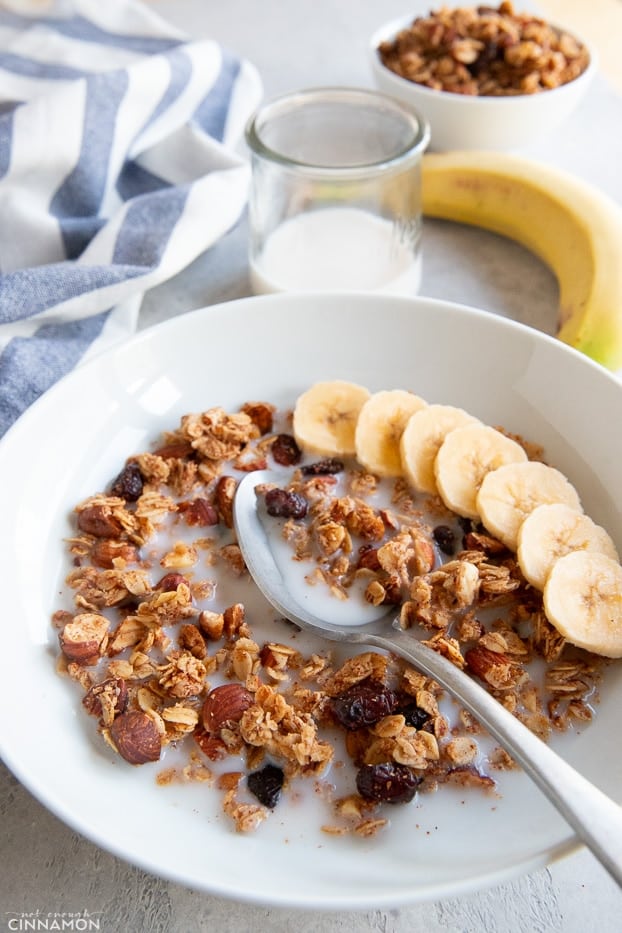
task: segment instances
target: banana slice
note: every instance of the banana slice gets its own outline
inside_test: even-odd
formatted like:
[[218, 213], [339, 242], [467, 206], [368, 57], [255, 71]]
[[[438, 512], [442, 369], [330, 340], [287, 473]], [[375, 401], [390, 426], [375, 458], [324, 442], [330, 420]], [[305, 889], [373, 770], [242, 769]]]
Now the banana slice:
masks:
[[518, 544], [518, 532], [522, 523], [537, 506], [556, 502], [565, 504], [579, 512], [583, 511], [577, 491], [559, 470], [537, 461], [506, 464], [487, 474], [476, 497], [476, 506], [481, 519], [489, 532], [498, 538], [511, 550], [516, 551]]
[[550, 571], [557, 560], [569, 553], [580, 550], [601, 553], [617, 561], [618, 554], [613, 541], [605, 529], [595, 523], [589, 516], [563, 503], [538, 505], [525, 519], [518, 530], [517, 543], [517, 556], [519, 565], [525, 578], [538, 590], [543, 590]]
[[400, 439], [411, 416], [416, 412], [424, 409], [428, 405], [425, 400], [408, 391], [398, 389], [387, 391], [380, 391], [373, 394], [361, 408], [356, 426], [355, 435], [356, 456], [360, 463], [368, 470], [376, 475], [393, 477], [400, 476], [402, 472], [400, 449]]
[[545, 585], [543, 595], [545, 612], [552, 625], [572, 644], [605, 657], [622, 658], [622, 565], [604, 554], [581, 550], [566, 555], [555, 562]]
[[488, 473], [507, 463], [526, 461], [528, 456], [519, 444], [490, 426], [477, 423], [457, 428], [448, 433], [438, 451], [434, 466], [435, 477], [439, 493], [447, 507], [461, 516], [476, 519], [480, 518], [476, 503], [477, 494], [484, 478]]
[[411, 486], [417, 491], [433, 495], [438, 492], [434, 469], [434, 462], [439, 449], [448, 433], [453, 430], [471, 423], [480, 423], [476, 418], [461, 408], [439, 404], [431, 404], [412, 415], [403, 432], [400, 443], [402, 470]]
[[368, 389], [355, 383], [339, 380], [315, 383], [297, 399], [293, 417], [293, 430], [297, 441], [308, 450], [323, 455], [351, 455], [355, 453], [355, 430], [360, 410], [370, 397]]

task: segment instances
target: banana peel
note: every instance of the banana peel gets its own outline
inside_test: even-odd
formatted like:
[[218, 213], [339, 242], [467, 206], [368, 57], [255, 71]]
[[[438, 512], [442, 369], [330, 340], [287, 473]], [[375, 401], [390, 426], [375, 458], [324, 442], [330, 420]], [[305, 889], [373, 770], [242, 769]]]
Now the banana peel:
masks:
[[557, 337], [612, 370], [622, 369], [622, 208], [593, 186], [555, 167], [519, 156], [489, 151], [427, 153], [422, 160], [423, 215], [477, 226], [513, 239], [537, 255], [555, 273], [560, 291]]

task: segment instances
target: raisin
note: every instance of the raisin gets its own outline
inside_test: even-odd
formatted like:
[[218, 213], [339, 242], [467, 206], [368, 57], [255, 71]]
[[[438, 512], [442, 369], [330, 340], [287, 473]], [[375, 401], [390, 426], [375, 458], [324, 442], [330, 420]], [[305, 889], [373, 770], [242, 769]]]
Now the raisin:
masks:
[[431, 718], [429, 713], [414, 703], [412, 703], [405, 707], [400, 709], [400, 712], [405, 716], [406, 725], [410, 726], [418, 730], [422, 729]]
[[436, 543], [442, 552], [449, 556], [453, 555], [455, 552], [456, 541], [455, 540], [455, 533], [452, 528], [446, 525], [438, 525], [433, 530], [433, 536]]
[[306, 476], [331, 475], [344, 471], [344, 464], [341, 460], [334, 458], [326, 458], [311, 464], [303, 465], [301, 469], [302, 474]]
[[295, 439], [292, 435], [286, 434], [278, 434], [272, 445], [271, 450], [272, 455], [276, 462], [284, 466], [291, 466], [300, 462], [302, 452]]
[[330, 708], [336, 718], [344, 728], [351, 730], [375, 724], [395, 710], [398, 704], [397, 694], [382, 684], [372, 680], [368, 680], [354, 685], [341, 694], [331, 699]]
[[389, 762], [373, 765], [363, 765], [357, 773], [356, 780], [357, 790], [362, 797], [369, 800], [394, 804], [410, 802], [414, 797], [418, 786], [421, 782], [421, 778], [409, 767], [402, 764]]
[[284, 783], [284, 772], [278, 767], [272, 764], [268, 764], [260, 770], [250, 773], [247, 780], [248, 787], [251, 793], [265, 806], [272, 809], [276, 806]]
[[268, 491], [265, 496], [266, 507], [268, 514], [274, 517], [301, 519], [307, 515], [308, 504], [306, 500], [302, 495], [279, 488], [273, 488]]
[[129, 462], [118, 475], [111, 485], [111, 493], [127, 501], [133, 502], [138, 500], [142, 494], [143, 490], [143, 480], [142, 475], [138, 466], [135, 462]]

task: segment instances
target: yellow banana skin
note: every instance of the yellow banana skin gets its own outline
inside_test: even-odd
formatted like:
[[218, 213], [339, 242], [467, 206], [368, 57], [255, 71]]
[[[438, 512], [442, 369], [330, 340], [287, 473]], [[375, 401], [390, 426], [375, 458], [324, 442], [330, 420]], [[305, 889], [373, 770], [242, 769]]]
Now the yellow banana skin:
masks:
[[482, 227], [515, 240], [540, 257], [556, 276], [560, 291], [557, 337], [610, 369], [622, 369], [622, 209], [597, 189], [570, 174], [540, 162], [509, 154], [484, 151], [454, 152], [424, 155], [422, 170], [423, 215]]

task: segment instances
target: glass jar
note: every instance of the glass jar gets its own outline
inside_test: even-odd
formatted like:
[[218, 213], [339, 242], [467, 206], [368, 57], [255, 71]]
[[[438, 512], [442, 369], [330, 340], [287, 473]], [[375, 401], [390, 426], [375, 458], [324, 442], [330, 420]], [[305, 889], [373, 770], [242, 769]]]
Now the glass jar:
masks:
[[247, 124], [246, 137], [251, 152], [252, 180], [249, 207], [249, 258], [252, 288], [255, 292], [365, 290], [415, 295], [421, 278], [421, 158], [430, 138], [427, 122], [403, 104], [377, 92], [354, 88], [319, 88], [288, 94], [262, 106]]

